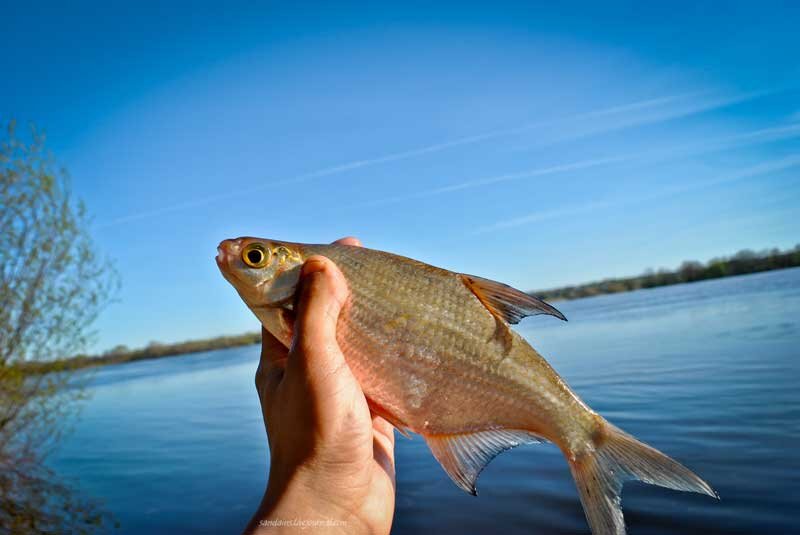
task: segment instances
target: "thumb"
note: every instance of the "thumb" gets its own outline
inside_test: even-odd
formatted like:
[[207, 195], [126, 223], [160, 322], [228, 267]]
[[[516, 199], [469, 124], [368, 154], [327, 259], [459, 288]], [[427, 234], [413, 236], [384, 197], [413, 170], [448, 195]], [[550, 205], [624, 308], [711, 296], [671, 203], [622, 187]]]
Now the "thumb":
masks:
[[336, 331], [339, 315], [348, 297], [348, 289], [344, 277], [332, 261], [322, 256], [312, 256], [303, 264], [300, 281], [301, 289], [296, 311], [295, 334], [288, 364], [300, 367], [310, 380], [320, 379], [334, 374], [347, 366], [336, 339]]

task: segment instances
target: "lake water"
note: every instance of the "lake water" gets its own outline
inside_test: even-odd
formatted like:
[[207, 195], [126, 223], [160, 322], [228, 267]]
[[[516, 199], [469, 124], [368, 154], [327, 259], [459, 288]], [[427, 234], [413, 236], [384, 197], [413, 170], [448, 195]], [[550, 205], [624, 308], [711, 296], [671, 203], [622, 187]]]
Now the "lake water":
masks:
[[[558, 303], [570, 321], [566, 324], [544, 316], [524, 320], [519, 330], [555, 367], [581, 397], [612, 422], [692, 468], [714, 486], [722, 500], [634, 483], [626, 483], [622, 505], [631, 534], [690, 533], [800, 533], [800, 269], [794, 269]], [[83, 491], [101, 499], [121, 524], [120, 533], [239, 533], [259, 502], [267, 474], [268, 452], [253, 380], [259, 349], [254, 346], [108, 367], [95, 371], [91, 397], [73, 431], [50, 461], [59, 472], [75, 480]], [[478, 498], [468, 496], [453, 485], [429, 453], [423, 439], [397, 437], [397, 505], [393, 533], [435, 532], [441, 535], [473, 533], [589, 533], [566, 462], [554, 446], [548, 444], [524, 446], [498, 456], [480, 476]]]

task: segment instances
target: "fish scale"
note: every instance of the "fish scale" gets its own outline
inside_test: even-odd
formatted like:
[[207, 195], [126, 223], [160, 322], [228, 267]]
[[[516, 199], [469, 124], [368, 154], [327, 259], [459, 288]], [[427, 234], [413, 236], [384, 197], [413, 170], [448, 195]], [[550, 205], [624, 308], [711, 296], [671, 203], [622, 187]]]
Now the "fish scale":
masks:
[[[387, 295], [387, 291], [377, 292], [373, 284], [352, 284], [351, 310], [358, 310], [364, 313], [344, 312], [339, 336], [354, 372], [362, 384], [370, 385], [377, 376], [369, 364], [376, 350], [393, 356], [400, 353], [391, 333], [384, 329], [407, 299], [412, 305], [412, 313], [422, 308], [415, 304], [428, 301], [441, 313], [431, 318], [421, 315], [420, 328], [427, 331], [426, 341], [430, 350], [442, 356], [441, 361], [450, 362], [449, 371], [459, 375], [447, 376], [446, 386], [455, 381], [461, 386], [491, 387], [496, 380], [491, 374], [492, 363], [502, 357], [486, 360], [486, 340], [493, 340], [496, 323], [487, 317], [482, 306], [459, 281], [451, 280], [449, 284], [432, 285], [429, 278], [420, 278], [404, 284], [390, 283], [392, 297], [390, 301], [378, 297]], [[522, 425], [517, 411], [509, 411], [513, 406], [520, 407], [515, 398], [497, 396], [481, 398], [461, 395], [465, 402], [481, 400], [482, 415], [470, 413], [468, 422], [461, 416], [455, 421], [438, 418], [430, 405], [436, 405], [436, 399], [419, 411], [405, 411], [395, 415], [395, 419], [413, 431], [427, 430], [438, 433], [455, 433], [463, 430], [467, 423], [472, 430]], [[415, 357], [418, 351], [404, 354], [404, 359], [393, 359], [392, 366], [382, 371], [382, 378], [377, 382], [384, 386], [386, 373], [389, 369], [396, 380], [391, 383], [397, 390], [377, 392], [368, 387], [364, 390], [382, 405], [388, 402], [385, 398], [401, 399], [419, 383], [442, 382], [441, 375], [436, 379], [435, 373], [424, 373]], [[372, 268], [367, 262], [354, 260], [352, 254], [333, 255], [329, 254], [348, 280], [359, 280], [361, 272]], [[459, 316], [471, 314], [470, 308], [479, 310], [484, 319], [480, 329], [465, 330]], [[362, 345], [349, 345], [349, 340], [366, 338], [379, 341], [375, 346], [366, 348]], [[461, 342], [460, 348], [446, 343], [447, 338], [455, 338]], [[483, 391], [496, 392], [506, 388], [483, 388]], [[379, 276], [386, 276], [385, 270], [379, 268], [375, 270]], [[505, 387], [508, 381], [505, 377], [500, 383]], [[526, 404], [528, 410], [534, 410], [533, 406]]]
[[[698, 476], [664, 454], [626, 434], [589, 408], [532, 346], [509, 326], [526, 316], [545, 313], [566, 320], [554, 307], [511, 287], [479, 277], [452, 272], [390, 253], [346, 245], [309, 245], [254, 238], [238, 238], [221, 242], [216, 260], [223, 275], [270, 332], [288, 347], [293, 330], [280, 310], [293, 304], [303, 261], [313, 255], [324, 255], [337, 265], [347, 282], [351, 294], [339, 317], [336, 338], [348, 364], [374, 410], [401, 429], [416, 432], [424, 437], [435, 457], [458, 487], [475, 495], [478, 474], [498, 453], [523, 443], [544, 439], [555, 443], [566, 456], [588, 521], [594, 534], [625, 534], [620, 498], [623, 481], [635, 479], [669, 488], [717, 496], [711, 487]], [[254, 250], [257, 262], [246, 255]]]

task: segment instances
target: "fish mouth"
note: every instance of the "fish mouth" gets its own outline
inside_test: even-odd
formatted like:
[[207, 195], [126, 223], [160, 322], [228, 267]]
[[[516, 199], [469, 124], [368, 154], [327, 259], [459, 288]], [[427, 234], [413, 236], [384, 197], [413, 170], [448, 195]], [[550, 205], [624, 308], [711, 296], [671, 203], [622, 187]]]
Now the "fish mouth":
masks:
[[229, 254], [223, 247], [221, 243], [217, 248], [217, 254], [215, 258], [217, 265], [220, 269], [227, 265]]
[[217, 248], [217, 254], [215, 258], [217, 265], [221, 270], [230, 265], [231, 261], [238, 256], [241, 246], [241, 239], [228, 239], [221, 241]]

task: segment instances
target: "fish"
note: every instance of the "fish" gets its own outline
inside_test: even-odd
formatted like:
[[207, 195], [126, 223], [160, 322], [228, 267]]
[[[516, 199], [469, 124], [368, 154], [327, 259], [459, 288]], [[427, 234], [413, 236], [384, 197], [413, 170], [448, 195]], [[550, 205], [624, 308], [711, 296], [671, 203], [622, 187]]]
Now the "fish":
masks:
[[293, 308], [303, 262], [314, 254], [333, 260], [346, 279], [350, 294], [337, 321], [337, 340], [349, 367], [359, 382], [373, 412], [385, 418], [404, 434], [420, 434], [441, 466], [457, 487], [477, 496], [476, 482], [480, 473], [497, 454], [523, 444], [547, 441], [557, 445], [569, 464], [587, 520], [594, 535], [625, 534], [625, 524], [620, 502], [623, 483], [631, 479], [672, 489], [695, 492], [719, 498], [710, 485], [686, 467], [614, 426], [582, 401], [553, 368], [512, 326], [531, 315], [548, 315], [565, 321], [565, 316], [549, 303], [507, 285], [477, 276], [449, 271], [388, 252], [345, 244], [304, 244], [249, 237], [221, 241], [216, 259], [222, 274], [268, 331], [289, 348], [293, 330]]

